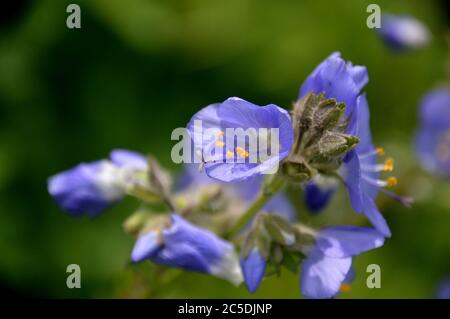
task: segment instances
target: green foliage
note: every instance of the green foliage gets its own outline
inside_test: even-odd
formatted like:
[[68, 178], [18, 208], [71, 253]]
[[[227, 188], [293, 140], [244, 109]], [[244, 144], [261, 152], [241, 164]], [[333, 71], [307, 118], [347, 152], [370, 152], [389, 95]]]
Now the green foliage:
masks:
[[[0, 196], [0, 283], [21, 294], [60, 297], [298, 297], [298, 276], [282, 270], [279, 278], [271, 277], [264, 281], [256, 294], [250, 295], [243, 286], [237, 288], [221, 280], [200, 274], [161, 270], [165, 285], [155, 286], [154, 265], [130, 265], [132, 239], [123, 232], [121, 225], [136, 203], [131, 198], [92, 220], [71, 218], [59, 210], [46, 192], [46, 179], [51, 175], [85, 161], [92, 161], [106, 156], [111, 149], [120, 147], [153, 154], [165, 168], [180, 170], [170, 160], [171, 130], [185, 126], [192, 114], [210, 103], [222, 101], [231, 96], [239, 96], [260, 105], [272, 103], [286, 107], [295, 99], [300, 85], [312, 69], [333, 51], [341, 51], [344, 58], [368, 67], [370, 80], [366, 89], [375, 141], [398, 159], [399, 192], [415, 196], [418, 203], [409, 210], [380, 197], [379, 203], [392, 229], [393, 236], [383, 248], [360, 256], [355, 261], [357, 276], [350, 297], [431, 297], [438, 280], [450, 273], [450, 255], [448, 251], [450, 218], [449, 183], [426, 174], [418, 168], [410, 142], [416, 125], [416, 112], [419, 98], [437, 83], [445, 80], [447, 58], [445, 21], [438, 1], [405, 0], [401, 1], [377, 0], [383, 11], [413, 14], [429, 26], [434, 37], [430, 47], [404, 55], [394, 54], [381, 43], [375, 32], [366, 27], [366, 7], [372, 1], [279, 1], [257, 0], [197, 1], [98, 0], [79, 1], [82, 13], [82, 28], [70, 30], [65, 27], [67, 1], [29, 1], [11, 24], [0, 27]], [[351, 211], [346, 194], [341, 193], [332, 202], [328, 209], [313, 221], [319, 225], [346, 222], [368, 226], [367, 220]], [[380, 264], [382, 271], [382, 289], [371, 289], [365, 287], [366, 266], [371, 263]], [[80, 264], [82, 272], [82, 288], [70, 290], [65, 286], [66, 266], [72, 263]], [[293, 197], [303, 216], [308, 216], [298, 196]]]

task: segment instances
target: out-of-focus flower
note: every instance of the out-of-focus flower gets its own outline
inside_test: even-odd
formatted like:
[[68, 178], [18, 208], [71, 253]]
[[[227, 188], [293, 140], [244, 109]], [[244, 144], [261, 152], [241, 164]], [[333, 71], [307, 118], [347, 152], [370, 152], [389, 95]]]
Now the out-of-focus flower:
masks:
[[404, 15], [403, 16], [399, 16], [387, 14], [383, 14], [381, 18], [381, 28], [377, 29], [379, 34], [385, 43], [393, 49], [397, 51], [402, 51], [424, 47], [431, 41], [431, 33], [425, 25], [413, 17]]
[[[382, 155], [383, 149], [373, 147], [370, 129], [368, 104], [365, 95], [361, 94], [361, 90], [368, 81], [367, 68], [360, 66], [354, 66], [349, 62], [347, 63], [341, 59], [338, 53], [334, 53], [318, 66], [307, 79], [300, 90], [300, 97], [310, 90], [317, 92], [324, 92], [326, 96], [346, 103], [349, 118], [346, 129], [346, 133], [356, 135], [359, 139], [359, 143], [354, 150], [347, 153], [343, 160], [344, 164], [339, 170], [348, 190], [352, 207], [357, 213], [364, 213], [379, 232], [388, 237], [392, 235], [388, 226], [374, 202], [379, 190], [406, 205], [410, 205], [411, 199], [401, 197], [383, 188], [393, 186], [398, 182], [393, 176], [383, 180], [379, 179], [380, 172], [393, 170], [394, 164], [393, 159], [388, 159], [382, 164], [376, 163], [378, 155]], [[319, 175], [311, 180], [306, 186], [305, 199], [307, 207], [313, 212], [317, 212], [325, 207], [337, 187], [334, 183], [326, 182], [331, 177]]]
[[[292, 145], [293, 136], [292, 123], [288, 112], [273, 104], [262, 107], [233, 96], [222, 103], [209, 105], [194, 115], [187, 126], [196, 148], [196, 154], [201, 154], [207, 176], [226, 182], [246, 180], [273, 170], [289, 153]], [[250, 145], [246, 142], [242, 145], [236, 145], [236, 141], [231, 137], [232, 141], [228, 144], [226, 133], [226, 129], [233, 129], [252, 130], [258, 142], [256, 149], [249, 149]], [[278, 129], [278, 139], [277, 143], [279, 151], [274, 154], [266, 149], [262, 149], [261, 145], [267, 145], [264, 147], [270, 148], [269, 136], [261, 136], [258, 129], [273, 129]], [[267, 159], [261, 157], [260, 154], [271, 154]], [[206, 130], [215, 134], [205, 134]]]
[[416, 151], [423, 167], [432, 172], [438, 173], [443, 175], [450, 176], [450, 88], [443, 88], [434, 90], [425, 95], [420, 104], [420, 127], [416, 135], [415, 141]]
[[307, 209], [312, 213], [319, 213], [322, 209], [326, 207], [330, 200], [331, 200], [332, 196], [337, 189], [339, 184], [335, 178], [328, 177], [320, 175], [316, 175], [310, 182], [306, 183], [304, 193], [304, 198]]
[[135, 170], [146, 170], [146, 162], [145, 157], [140, 154], [124, 150], [115, 150], [111, 153], [110, 160], [102, 160], [90, 163], [82, 163], [71, 169], [58, 174], [49, 178], [48, 183], [48, 190], [51, 195], [59, 206], [74, 216], [79, 216], [85, 214], [91, 216], [95, 216], [110, 206], [123, 198], [129, 173]]
[[228, 280], [236, 285], [242, 282], [242, 276], [238, 259], [232, 244], [218, 237], [213, 233], [190, 223], [178, 215], [172, 213], [169, 227], [152, 230], [141, 235], [136, 242], [131, 257], [133, 262], [140, 262], [145, 260], [149, 260], [157, 264], [164, 265], [191, 271], [206, 273]]
[[387, 159], [384, 164], [377, 164], [377, 155], [382, 155], [384, 151], [373, 146], [371, 137], [368, 105], [364, 94], [359, 99], [357, 115], [358, 131], [357, 135], [360, 137], [360, 142], [354, 151], [352, 151], [346, 156], [344, 169], [342, 174], [348, 191], [352, 208], [359, 213], [363, 213], [371, 222], [380, 233], [387, 237], [391, 236], [390, 230], [385, 220], [376, 205], [375, 200], [378, 194], [379, 190], [381, 190], [397, 199], [399, 197], [385, 190], [384, 187], [396, 186], [397, 181], [395, 177], [390, 177], [385, 180], [379, 179], [379, 173], [385, 171], [389, 172], [393, 170], [393, 159]]
[[369, 228], [346, 226], [336, 226], [323, 229], [316, 234], [316, 243], [311, 247], [307, 253], [307, 257], [302, 261], [301, 280], [301, 290], [304, 297], [309, 298], [333, 298], [339, 293], [341, 286], [349, 276], [351, 270], [352, 258], [359, 254], [382, 246], [384, 242], [384, 236], [379, 233], [375, 230]]
[[440, 283], [437, 289], [435, 296], [436, 299], [450, 299], [450, 278], [446, 278]]

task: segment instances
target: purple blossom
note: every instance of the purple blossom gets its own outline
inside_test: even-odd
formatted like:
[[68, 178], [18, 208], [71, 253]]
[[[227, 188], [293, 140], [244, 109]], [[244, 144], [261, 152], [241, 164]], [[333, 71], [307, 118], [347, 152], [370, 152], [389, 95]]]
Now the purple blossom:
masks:
[[316, 242], [310, 249], [302, 263], [301, 278], [301, 290], [304, 297], [309, 298], [333, 298], [338, 294], [342, 283], [350, 278], [349, 274], [351, 270], [352, 258], [359, 254], [382, 246], [384, 242], [384, 237], [375, 230], [369, 228], [346, 226], [336, 226], [323, 229], [316, 234]]
[[[396, 184], [396, 178], [390, 177], [386, 180], [379, 179], [379, 173], [382, 171], [389, 171], [393, 169], [393, 163], [389, 159], [383, 164], [377, 164], [377, 155], [381, 151], [376, 149], [372, 143], [370, 129], [369, 108], [364, 94], [358, 99], [357, 126], [357, 134], [360, 138], [360, 142], [355, 150], [348, 153], [345, 159], [344, 164], [343, 175], [349, 195], [352, 208], [359, 213], [363, 213], [380, 233], [387, 237], [391, 237], [391, 232], [385, 220], [376, 205], [375, 200], [380, 189], [387, 186], [392, 186]], [[388, 194], [391, 193], [384, 191]]]
[[381, 28], [377, 29], [378, 32], [384, 42], [390, 47], [396, 51], [404, 51], [418, 48], [426, 46], [431, 41], [431, 34], [427, 27], [422, 23], [413, 17], [405, 15], [400, 16], [385, 14], [383, 14], [381, 18]]
[[130, 151], [120, 150], [115, 150], [111, 153], [110, 160], [101, 160], [89, 163], [82, 163], [71, 169], [53, 176], [48, 179], [48, 191], [58, 205], [63, 209], [67, 211], [74, 216], [79, 216], [86, 214], [92, 217], [97, 215], [110, 206], [119, 201], [123, 198], [126, 184], [125, 177], [128, 171], [146, 169], [145, 159], [142, 155]]
[[149, 260], [157, 264], [198, 272], [207, 273], [228, 280], [237, 285], [242, 281], [242, 276], [238, 260], [232, 244], [218, 237], [213, 233], [190, 223], [177, 214], [171, 214], [171, 225], [164, 229], [151, 231], [141, 235], [136, 242], [132, 254], [132, 258], [133, 262], [140, 262], [144, 260]]
[[[292, 123], [288, 112], [273, 104], [262, 107], [233, 96], [222, 103], [209, 105], [194, 115], [188, 124], [188, 128], [196, 149], [196, 154], [201, 153], [206, 173], [209, 177], [226, 182], [246, 180], [256, 176], [270, 172], [274, 169], [278, 168], [279, 162], [289, 154], [293, 141], [293, 134]], [[226, 133], [227, 129], [253, 130], [257, 133], [259, 129], [273, 129], [278, 129], [278, 141], [279, 151], [275, 154], [271, 154], [266, 158], [259, 157], [268, 147], [263, 150], [260, 143], [253, 151], [248, 142], [241, 146], [237, 145], [237, 140], [229, 142]], [[201, 120], [202, 132], [197, 132], [197, 123]], [[207, 130], [216, 132], [209, 136], [203, 133]], [[258, 135], [259, 143], [262, 137]]]
[[259, 286], [265, 274], [267, 262], [266, 259], [260, 252], [257, 248], [253, 248], [245, 258], [242, 258], [240, 262], [246, 286], [251, 293], [255, 292]]
[[446, 278], [440, 283], [437, 289], [435, 296], [436, 299], [450, 299], [450, 278]]
[[[382, 164], [376, 164], [377, 152], [372, 142], [369, 119], [369, 110], [365, 95], [360, 92], [368, 81], [367, 68], [360, 66], [353, 66], [350, 62], [346, 62], [340, 58], [340, 53], [334, 53], [318, 66], [306, 80], [300, 90], [300, 97], [311, 91], [317, 93], [324, 92], [328, 98], [334, 98], [339, 102], [346, 102], [346, 115], [350, 117], [347, 133], [359, 136], [360, 142], [355, 150], [349, 152], [344, 159], [344, 166], [341, 171], [349, 194], [352, 207], [357, 213], [364, 213], [374, 226], [387, 237], [392, 236], [388, 226], [375, 203], [375, 198], [382, 187], [395, 184], [396, 179], [392, 177], [385, 181], [378, 179], [380, 171], [392, 169], [392, 161]], [[306, 187], [305, 199], [307, 207], [316, 212], [325, 207], [337, 186], [311, 181]], [[390, 192], [384, 191], [397, 199], [404, 200]]]
[[[300, 88], [299, 98], [301, 98], [311, 91], [317, 94], [324, 93], [327, 98], [334, 98], [338, 102], [342, 102], [346, 104], [346, 117], [352, 115], [357, 105], [357, 99], [362, 89], [368, 83], [368, 75], [366, 67], [362, 66], [353, 66], [352, 62], [347, 62], [341, 58], [339, 52], [335, 52], [328, 57], [309, 75]], [[351, 124], [346, 133], [352, 134], [354, 128]]]
[[434, 90], [425, 95], [420, 104], [420, 127], [416, 135], [415, 141], [416, 151], [421, 163], [427, 170], [445, 175], [450, 176], [450, 88], [443, 88]]
[[[368, 76], [366, 67], [362, 66], [353, 66], [352, 62], [347, 62], [341, 58], [339, 52], [335, 52], [328, 57], [309, 75], [300, 88], [299, 98], [303, 97], [307, 94], [312, 91], [317, 94], [324, 93], [327, 98], [334, 98], [338, 102], [342, 102], [346, 104], [346, 117], [351, 116], [351, 120], [347, 129], [348, 134], [356, 134], [356, 118], [355, 113], [357, 112], [358, 98], [362, 89], [368, 83]], [[307, 207], [313, 212], [318, 212], [327, 205], [336, 188], [336, 185], [328, 185], [324, 183], [318, 183], [314, 180], [306, 185], [305, 194], [305, 202]]]

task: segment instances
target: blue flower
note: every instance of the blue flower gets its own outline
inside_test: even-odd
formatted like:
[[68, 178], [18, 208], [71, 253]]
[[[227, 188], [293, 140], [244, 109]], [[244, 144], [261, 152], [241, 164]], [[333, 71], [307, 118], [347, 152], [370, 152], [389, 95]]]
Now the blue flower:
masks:
[[305, 204], [308, 210], [312, 213], [318, 213], [327, 206], [333, 195], [337, 189], [337, 181], [333, 178], [328, 178], [320, 175], [316, 175], [310, 182], [306, 183], [304, 191], [304, 196]]
[[[196, 113], [188, 124], [188, 129], [194, 143], [196, 154], [201, 154], [207, 176], [226, 182], [247, 180], [252, 177], [271, 172], [278, 168], [279, 162], [289, 154], [293, 141], [293, 132], [292, 123], [288, 112], [272, 104], [261, 107], [236, 97], [232, 97], [222, 103], [210, 105]], [[252, 145], [246, 140], [239, 146], [239, 140], [229, 136], [230, 142], [227, 138], [227, 129], [239, 129], [252, 132], [258, 140], [258, 146]], [[268, 136], [263, 136], [259, 133], [259, 129], [273, 129], [278, 129], [278, 141], [274, 141], [278, 148], [278, 152], [271, 151]], [[208, 131], [215, 134], [204, 134]]]
[[251, 293], [255, 292], [259, 286], [265, 274], [267, 262], [266, 259], [260, 252], [257, 248], [253, 248], [245, 258], [242, 258], [240, 262], [244, 278], [245, 283], [248, 289]]
[[[351, 62], [347, 62], [341, 58], [339, 52], [335, 52], [325, 59], [306, 79], [300, 89], [299, 95], [299, 99], [303, 97], [311, 91], [317, 94], [324, 93], [327, 98], [334, 98], [338, 102], [342, 102], [346, 104], [346, 117], [350, 117], [350, 122], [347, 129], [348, 134], [355, 134], [357, 129], [357, 118], [356, 116], [359, 98], [361, 91], [368, 81], [368, 75], [366, 67], [362, 66], [353, 66]], [[306, 185], [305, 192], [305, 202], [307, 207], [313, 212], [318, 212], [326, 206], [337, 187], [336, 183], [330, 183], [328, 179], [319, 176], [314, 178], [311, 182]]]
[[391, 232], [385, 220], [376, 205], [375, 200], [380, 190], [394, 198], [406, 203], [407, 199], [403, 199], [383, 188], [396, 185], [397, 181], [395, 177], [390, 177], [385, 180], [379, 179], [380, 172], [393, 170], [393, 160], [388, 158], [384, 164], [377, 164], [377, 155], [381, 155], [385, 152], [379, 148], [375, 148], [372, 142], [370, 130], [369, 111], [367, 101], [364, 94], [358, 98], [357, 125], [357, 135], [361, 139], [356, 149], [347, 154], [344, 163], [343, 175], [350, 199], [351, 206], [357, 213], [363, 213], [380, 233], [387, 237], [391, 237]]
[[[347, 62], [341, 58], [339, 52], [335, 52], [328, 57], [309, 75], [300, 88], [299, 99], [303, 97], [311, 91], [317, 94], [324, 93], [327, 98], [334, 98], [337, 102], [346, 103], [346, 117], [351, 116], [357, 106], [357, 99], [362, 89], [368, 83], [368, 75], [366, 67], [362, 66], [353, 66], [351, 62]], [[346, 132], [353, 135], [354, 125], [350, 125]]]
[[426, 46], [430, 42], [431, 36], [430, 32], [425, 25], [413, 17], [404, 15], [403, 16], [399, 16], [384, 14], [381, 19], [381, 28], [377, 29], [378, 33], [386, 44], [393, 49], [397, 51], [404, 51], [418, 48]]
[[138, 170], [146, 170], [148, 165], [147, 160], [142, 154], [127, 150], [121, 149], [115, 149], [110, 154], [110, 161], [118, 167], [128, 168]]
[[[205, 172], [199, 172], [197, 166], [192, 164], [187, 164], [181, 178], [180, 188], [196, 187], [213, 183], [220, 183], [224, 187], [246, 203], [251, 202], [258, 194], [261, 188], [262, 180], [261, 176], [256, 176], [244, 181], [238, 182], [225, 183], [208, 177]], [[261, 255], [257, 248], [254, 248], [245, 258], [241, 258], [240, 263], [245, 283], [250, 292], [255, 292], [259, 286], [264, 276], [267, 262], [265, 258]], [[296, 220], [296, 213], [294, 208], [286, 196], [282, 193], [278, 193], [265, 204], [261, 211], [268, 213], [276, 214], [290, 221]], [[249, 227], [248, 224], [244, 229]]]
[[450, 299], [450, 278], [447, 278], [443, 280], [439, 285], [436, 293], [435, 296], [436, 299]]
[[232, 244], [217, 237], [214, 233], [196, 226], [190, 223], [178, 215], [172, 213], [170, 226], [164, 229], [158, 230], [153, 230], [140, 236], [136, 242], [132, 254], [132, 262], [140, 262], [144, 260], [149, 260], [157, 264], [164, 265], [191, 271], [206, 273], [228, 280], [236, 285], [243, 281], [238, 259], [236, 255]]
[[141, 155], [133, 152], [122, 150], [114, 150], [111, 154], [111, 160], [101, 160], [89, 163], [82, 163], [71, 169], [53, 176], [48, 179], [48, 190], [50, 194], [59, 206], [74, 216], [79, 216], [86, 214], [92, 217], [98, 214], [123, 198], [126, 181], [125, 177], [130, 170], [138, 170], [147, 168], [145, 158]]
[[316, 242], [310, 249], [302, 263], [301, 278], [301, 290], [304, 297], [309, 298], [333, 298], [339, 293], [342, 283], [350, 277], [349, 273], [351, 270], [352, 258], [359, 254], [379, 247], [384, 244], [384, 237], [375, 230], [369, 228], [346, 226], [336, 226], [323, 229], [316, 234]]
[[421, 124], [415, 139], [416, 151], [422, 164], [427, 170], [445, 175], [450, 176], [450, 88], [443, 88], [434, 90], [425, 95], [421, 102], [421, 108], [420, 112]]

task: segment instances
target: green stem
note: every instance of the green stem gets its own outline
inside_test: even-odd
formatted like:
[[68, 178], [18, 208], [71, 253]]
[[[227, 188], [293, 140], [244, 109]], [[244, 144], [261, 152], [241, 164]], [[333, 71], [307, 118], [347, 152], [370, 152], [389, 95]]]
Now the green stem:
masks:
[[279, 192], [284, 185], [284, 180], [283, 180], [277, 176], [275, 176], [270, 183], [266, 185], [261, 193], [240, 217], [230, 230], [226, 236], [228, 238], [235, 236], [241, 229], [255, 214], [261, 210], [264, 206], [275, 194]]

